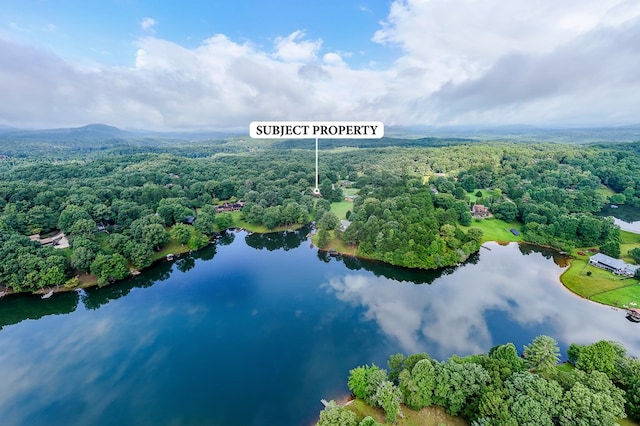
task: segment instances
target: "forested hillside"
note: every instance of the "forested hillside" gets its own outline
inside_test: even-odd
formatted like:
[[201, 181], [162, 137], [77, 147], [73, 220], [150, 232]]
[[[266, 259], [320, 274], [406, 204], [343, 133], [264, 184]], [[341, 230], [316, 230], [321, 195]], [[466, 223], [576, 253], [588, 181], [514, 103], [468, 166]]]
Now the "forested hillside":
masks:
[[[282, 149], [267, 142], [256, 144], [237, 139], [191, 142], [90, 140], [85, 147], [80, 140], [32, 141], [24, 145], [5, 140], [0, 145], [0, 283], [17, 291], [33, 290], [47, 286], [76, 285], [72, 277], [89, 272], [103, 285], [127, 276], [132, 268], [143, 268], [162, 255], [163, 249], [180, 246], [195, 249], [205, 246], [214, 233], [240, 222], [271, 229], [294, 226], [321, 218], [342, 195], [340, 183], [346, 181], [360, 193], [349, 213], [352, 224], [341, 237], [361, 255], [399, 265], [422, 268], [436, 268], [461, 262], [478, 249], [481, 237], [469, 213], [473, 202], [486, 205], [497, 219], [524, 224], [524, 240], [564, 248], [597, 245], [614, 256], [619, 249], [618, 229], [607, 219], [593, 215], [607, 202], [640, 206], [640, 144], [589, 146], [445, 141], [448, 146], [414, 147], [404, 139], [402, 147], [368, 148], [345, 147], [321, 151], [320, 164], [322, 199], [311, 197], [314, 179], [314, 153], [307, 149]], [[70, 239], [69, 249], [45, 247], [27, 237], [36, 234], [48, 236], [60, 230]], [[225, 201], [245, 201], [241, 213], [216, 213], [216, 206]], [[480, 201], [474, 194], [482, 189], [484, 196]]]

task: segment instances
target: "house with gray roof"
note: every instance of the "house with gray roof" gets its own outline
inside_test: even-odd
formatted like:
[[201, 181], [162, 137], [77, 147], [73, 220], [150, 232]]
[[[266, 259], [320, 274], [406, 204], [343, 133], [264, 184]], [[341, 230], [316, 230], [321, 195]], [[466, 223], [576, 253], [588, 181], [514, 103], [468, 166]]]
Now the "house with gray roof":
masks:
[[601, 253], [597, 253], [590, 257], [589, 262], [590, 264], [603, 269], [608, 270], [615, 274], [629, 276], [631, 277], [635, 275], [636, 270], [640, 269], [640, 265], [634, 265], [628, 264], [620, 259], [616, 259]]

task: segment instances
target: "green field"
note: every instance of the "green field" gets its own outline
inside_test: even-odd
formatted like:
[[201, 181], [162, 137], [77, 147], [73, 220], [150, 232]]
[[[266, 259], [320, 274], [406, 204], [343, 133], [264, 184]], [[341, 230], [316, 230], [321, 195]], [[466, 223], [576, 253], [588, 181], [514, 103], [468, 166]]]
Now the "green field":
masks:
[[332, 212], [340, 219], [346, 219], [346, 212], [350, 210], [353, 211], [353, 202], [341, 201], [342, 202], [331, 203], [331, 212]]
[[494, 241], [503, 242], [523, 242], [522, 235], [518, 236], [513, 235], [510, 231], [511, 228], [514, 228], [521, 232], [522, 224], [516, 222], [510, 223], [494, 218], [487, 218], [485, 219], [472, 219], [472, 224], [468, 227], [460, 226], [461, 229], [467, 232], [470, 227], [476, 227], [482, 229], [483, 233], [482, 242]]
[[632, 302], [640, 304], [640, 286], [637, 279], [633, 278], [623, 277], [615, 275], [610, 272], [593, 266], [588, 264], [588, 256], [575, 255], [570, 267], [561, 275], [561, 280], [564, 285], [573, 292], [582, 297], [601, 303], [613, 306], [622, 307]]
[[475, 204], [486, 204], [484, 203], [483, 203], [483, 199], [486, 199], [491, 196], [491, 191], [484, 189], [482, 189], [478, 190], [482, 193], [482, 197], [478, 197], [475, 195], [478, 191], [477, 189], [471, 192], [467, 192], [467, 196], [468, 196], [472, 205]]

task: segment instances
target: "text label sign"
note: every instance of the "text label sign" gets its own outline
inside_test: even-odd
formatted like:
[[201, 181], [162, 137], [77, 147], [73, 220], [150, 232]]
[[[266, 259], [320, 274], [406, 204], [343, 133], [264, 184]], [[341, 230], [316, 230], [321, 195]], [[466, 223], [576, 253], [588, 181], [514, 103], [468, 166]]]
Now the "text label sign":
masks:
[[250, 137], [260, 139], [307, 139], [311, 138], [328, 139], [376, 139], [384, 137], [384, 124], [380, 122], [332, 121], [258, 121], [250, 123]]

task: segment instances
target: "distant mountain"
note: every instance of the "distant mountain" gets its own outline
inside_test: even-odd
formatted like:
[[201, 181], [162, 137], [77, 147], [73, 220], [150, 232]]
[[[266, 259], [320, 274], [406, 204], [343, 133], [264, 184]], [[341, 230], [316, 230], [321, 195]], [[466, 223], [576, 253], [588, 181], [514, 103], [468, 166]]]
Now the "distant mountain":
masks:
[[101, 139], [124, 138], [132, 136], [132, 134], [116, 127], [103, 124], [92, 124], [84, 126], [73, 128], [41, 129], [43, 130], [19, 130], [15, 129], [2, 132], [2, 137], [8, 137], [19, 140], [49, 140], [72, 139]]
[[384, 132], [389, 136], [410, 137], [467, 138], [478, 140], [498, 140], [524, 142], [595, 143], [610, 142], [631, 142], [640, 141], [640, 124], [633, 125], [588, 127], [539, 127], [527, 125], [481, 126], [418, 127], [392, 127]]

